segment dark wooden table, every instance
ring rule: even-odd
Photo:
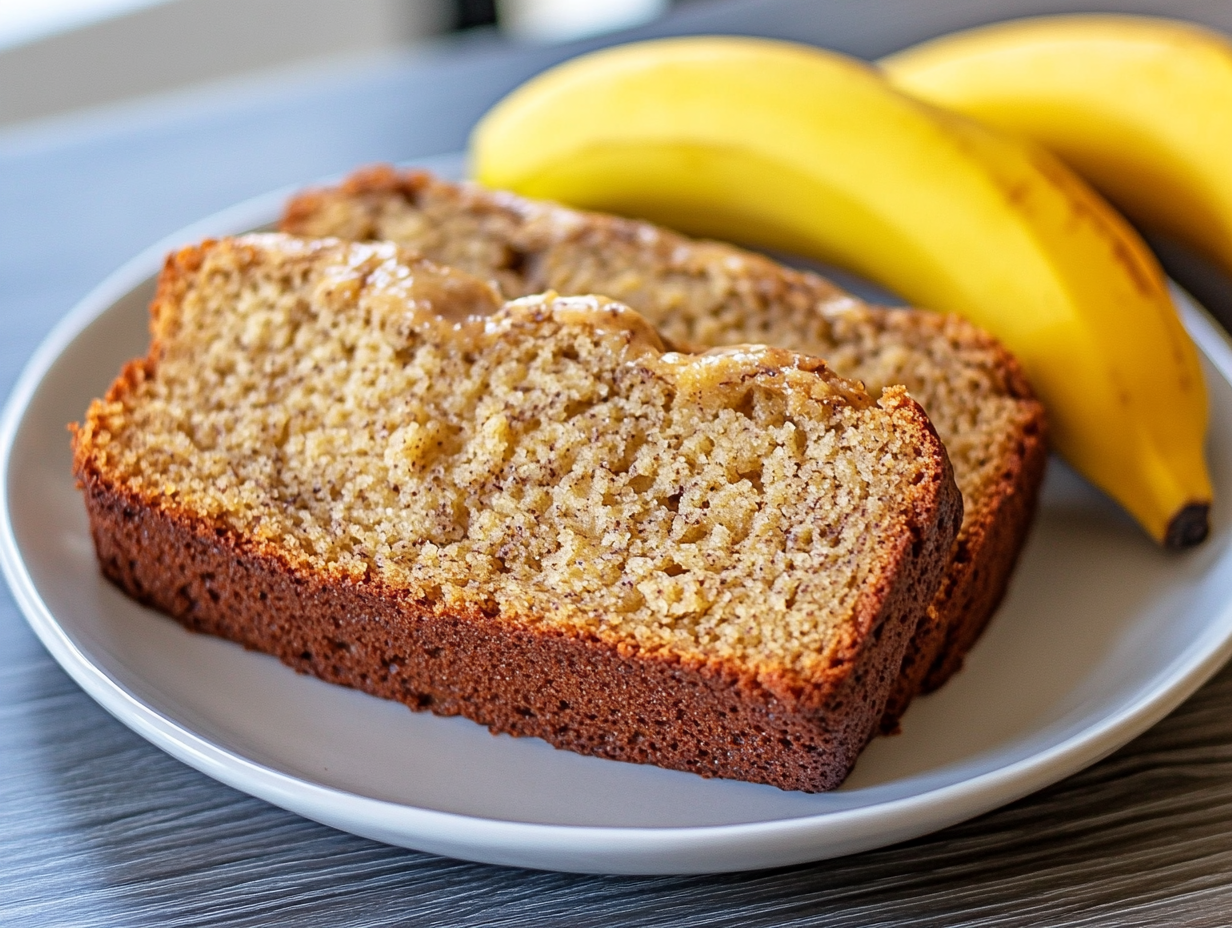
[[[0,593],[0,926],[403,925],[1181,925],[1232,925],[1232,670],[1225,670],[1167,720],[1104,762],[1026,800],[930,837],[854,857],[782,870],[707,877],[605,878],[522,871],[466,863],[392,848],[328,829],[224,787],[168,757],[116,722],[80,691],[42,649],[5,591]],[[311,70],[0,134],[0,386],[5,392],[49,328],[105,274],[145,246],[189,222],[257,193],[379,160],[402,160],[462,149],[468,128],[487,106],[527,76],[581,48],[517,49],[483,34],[398,58]],[[638,34],[711,31],[759,33],[801,39],[871,57],[948,29],[1005,16],[1077,7],[1065,2],[946,0],[746,0],[684,6],[670,19]],[[1232,29],[1232,5],[1225,0],[1087,3],[1085,9],[1170,12]],[[1207,302],[1231,302],[1227,291],[1208,283]]]

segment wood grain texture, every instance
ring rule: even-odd
[[[1012,806],[923,839],[850,858],[788,869],[711,877],[603,878],[523,871],[469,864],[391,848],[325,828],[224,787],[161,753],[105,714],[50,660],[5,593],[0,595],[0,926],[18,928],[120,926],[668,925],[679,926],[1222,926],[1232,924],[1232,669],[1227,669],[1165,721],[1103,763]],[[288,78],[0,135],[0,388],[6,391],[46,330],[106,273],[160,236],[247,196],[367,162],[407,158],[460,148],[472,119],[510,86],[575,48],[502,49],[485,39],[413,58]],[[1065,0],[862,0],[724,0],[692,5],[655,31],[746,30],[816,41],[871,56],[952,27],[996,17],[1075,7]],[[1223,0],[1099,0],[1082,6],[1193,16],[1232,31],[1232,7]]]
[[[1227,925],[1232,903],[1232,671],[1226,670],[1168,719],[1108,760],[1035,796],[961,826],[893,848],[791,869],[708,877],[610,878],[531,872],[459,862],[384,846],[325,828],[219,785],[146,744],[99,709],[46,657],[5,601],[0,620],[8,663],[0,681],[0,867],[0,923],[7,926],[386,925],[890,925],[1048,926],[1053,925]]]

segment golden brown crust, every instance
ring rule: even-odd
[[[694,241],[638,221],[570,210],[440,181],[425,172],[378,165],[356,171],[336,189],[306,191],[289,202],[279,227],[290,233],[362,239],[379,238],[396,200],[423,209],[426,216],[439,207],[458,220],[458,229],[422,233],[424,255],[444,261],[437,249],[465,259],[472,273],[486,271],[506,290],[548,285],[563,289],[573,270],[567,265],[581,255],[597,260],[607,274],[621,271],[612,264],[632,255],[636,263],[629,293],[610,294],[645,312],[636,298],[641,289],[656,286],[656,273],[673,286],[689,274],[712,281],[729,273],[727,258],[737,259],[733,289],[752,305],[779,304],[785,317],[804,318],[829,302],[851,303],[834,286],[816,275],[795,271],[726,245]],[[844,305],[842,311],[827,315],[831,340],[854,350],[867,349],[869,336],[894,344],[935,346],[923,349],[974,359],[988,394],[1006,402],[1009,420],[995,445],[981,449],[976,456],[982,475],[990,465],[993,477],[980,476],[976,491],[964,484],[967,506],[965,523],[951,554],[947,575],[910,644],[880,728],[891,733],[915,694],[937,688],[957,670],[1001,601],[1031,523],[1047,459],[1046,418],[1016,359],[988,334],[959,318],[920,311]],[[841,374],[869,379],[860,368],[843,367],[836,356],[826,358]],[[456,232],[472,237],[462,248],[447,238]]]
[[[375,577],[305,570],[272,543],[257,541],[186,510],[176,500],[118,482],[108,469],[108,440],[101,436],[107,405],[123,403],[158,372],[163,346],[155,339],[146,358],[130,362],[74,434],[74,472],[84,495],[102,571],[129,594],[172,615],[189,628],[220,635],[274,655],[302,672],[446,715],[462,714],[500,732],[541,737],[557,746],[599,756],[812,791],[832,788],[842,781],[875,728],[921,609],[940,579],[961,515],[961,500],[944,450],[919,406],[900,390],[888,391],[881,403],[913,439],[923,465],[921,481],[905,488],[907,511],[888,528],[879,563],[832,648],[826,672],[805,677],[788,669],[756,671],[735,662],[684,657],[579,630],[552,628],[476,601],[462,608],[418,598]],[[170,318],[214,242],[169,257],[152,312]]]
[[[1015,452],[1003,458],[1003,471],[996,490],[988,497],[980,519],[968,522],[951,552],[945,578],[907,649],[898,681],[890,696],[880,727],[883,734],[895,732],[900,718],[916,694],[934,692],[961,668],[966,656],[982,634],[1002,600],[1032,523],[1049,454],[1042,408],[1025,416],[1018,433]]]
[[[873,731],[918,616],[920,599],[934,587],[961,514],[961,499],[949,478],[915,495],[913,517],[887,546],[886,568],[863,595],[854,620],[824,680],[804,681],[790,674],[755,673],[727,662],[683,659],[582,633],[546,628],[475,607],[449,610],[374,581],[307,572],[291,566],[277,549],[204,522],[164,501],[115,486],[100,470],[87,426],[74,433],[75,466],[102,572],[132,597],[167,613],[192,630],[218,635],[275,656],[298,671],[442,715],[463,715],[498,732],[541,738],[558,747],[596,756],[813,792],[839,786]],[[145,370],[145,362],[133,362],[108,394],[121,395],[132,371]],[[938,469],[949,469],[939,445],[922,436],[925,454],[931,444]]]
[[[164,611],[192,630],[218,635],[275,656],[298,671],[442,715],[463,715],[498,732],[542,738],[555,746],[596,756],[808,791],[829,790],[842,782],[880,717],[885,692],[918,613],[917,590],[942,564],[944,546],[922,538],[919,557],[881,595],[880,607],[865,612],[866,634],[846,647],[842,669],[826,687],[802,688],[797,681],[767,679],[732,666],[644,654],[592,637],[533,627],[476,610],[446,612],[432,604],[410,600],[378,584],[304,574],[288,566],[279,556],[110,486],[97,473],[80,472],[94,541],[104,574],[135,599]]]
[[[960,669],[967,653],[976,642],[1003,598],[1033,520],[1048,458],[1045,424],[1041,410],[1024,423],[1019,433],[1016,452],[1005,460],[1005,468],[988,515],[972,534],[965,551],[955,550],[949,576],[957,575],[960,563],[964,572],[952,582],[945,609],[953,618],[947,625],[946,637],[923,680],[922,691],[934,691]]]

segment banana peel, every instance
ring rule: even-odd
[[[1144,227],[1157,229],[1193,246],[1232,274],[1232,43],[1226,35],[1189,23],[1158,18],[1115,15],[1066,15],[1009,21],[945,36],[885,58],[880,63],[890,82],[905,92],[1031,140],[1049,149]]]
[[[1159,543],[1175,548],[1204,539],[1212,490],[1203,451],[1208,405],[1197,352],[1176,315],[1159,264],[1131,227],[1080,179],[1048,153],[898,93],[877,70],[856,60],[804,46],[761,39],[705,37],[638,43],[583,56],[545,73],[511,94],[484,117],[471,138],[472,173],[485,185],[587,208],[641,216],[691,233],[791,252],[851,269],[928,308],[961,314],[996,335],[1016,354],[1048,410],[1055,447],[1084,475],[1120,502]]]

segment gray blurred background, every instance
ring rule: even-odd
[[[198,110],[210,100],[226,100],[228,89],[294,87],[313,81],[346,83],[346,76],[374,70],[403,75],[413,72],[436,91],[431,101],[403,101],[418,113],[412,151],[457,151],[475,118],[500,96],[493,88],[511,88],[541,68],[598,45],[653,34],[735,31],[813,42],[870,59],[932,36],[993,20],[1046,13],[1106,11],[1183,17],[1232,33],[1232,0],[0,0],[0,142],[21,147],[21,139],[51,138],[62,126],[76,132],[84,125],[121,125],[141,108]],[[1148,236],[1167,269],[1228,327],[1232,329],[1232,283],[1208,263],[1170,241]],[[474,87],[456,86],[458,67],[465,69]]]
[[[544,43],[567,41],[642,24],[666,13],[671,0],[0,0],[0,127],[162,92],[284,69],[383,54],[402,54],[435,38],[462,37],[474,31],[496,33],[511,42]]]

